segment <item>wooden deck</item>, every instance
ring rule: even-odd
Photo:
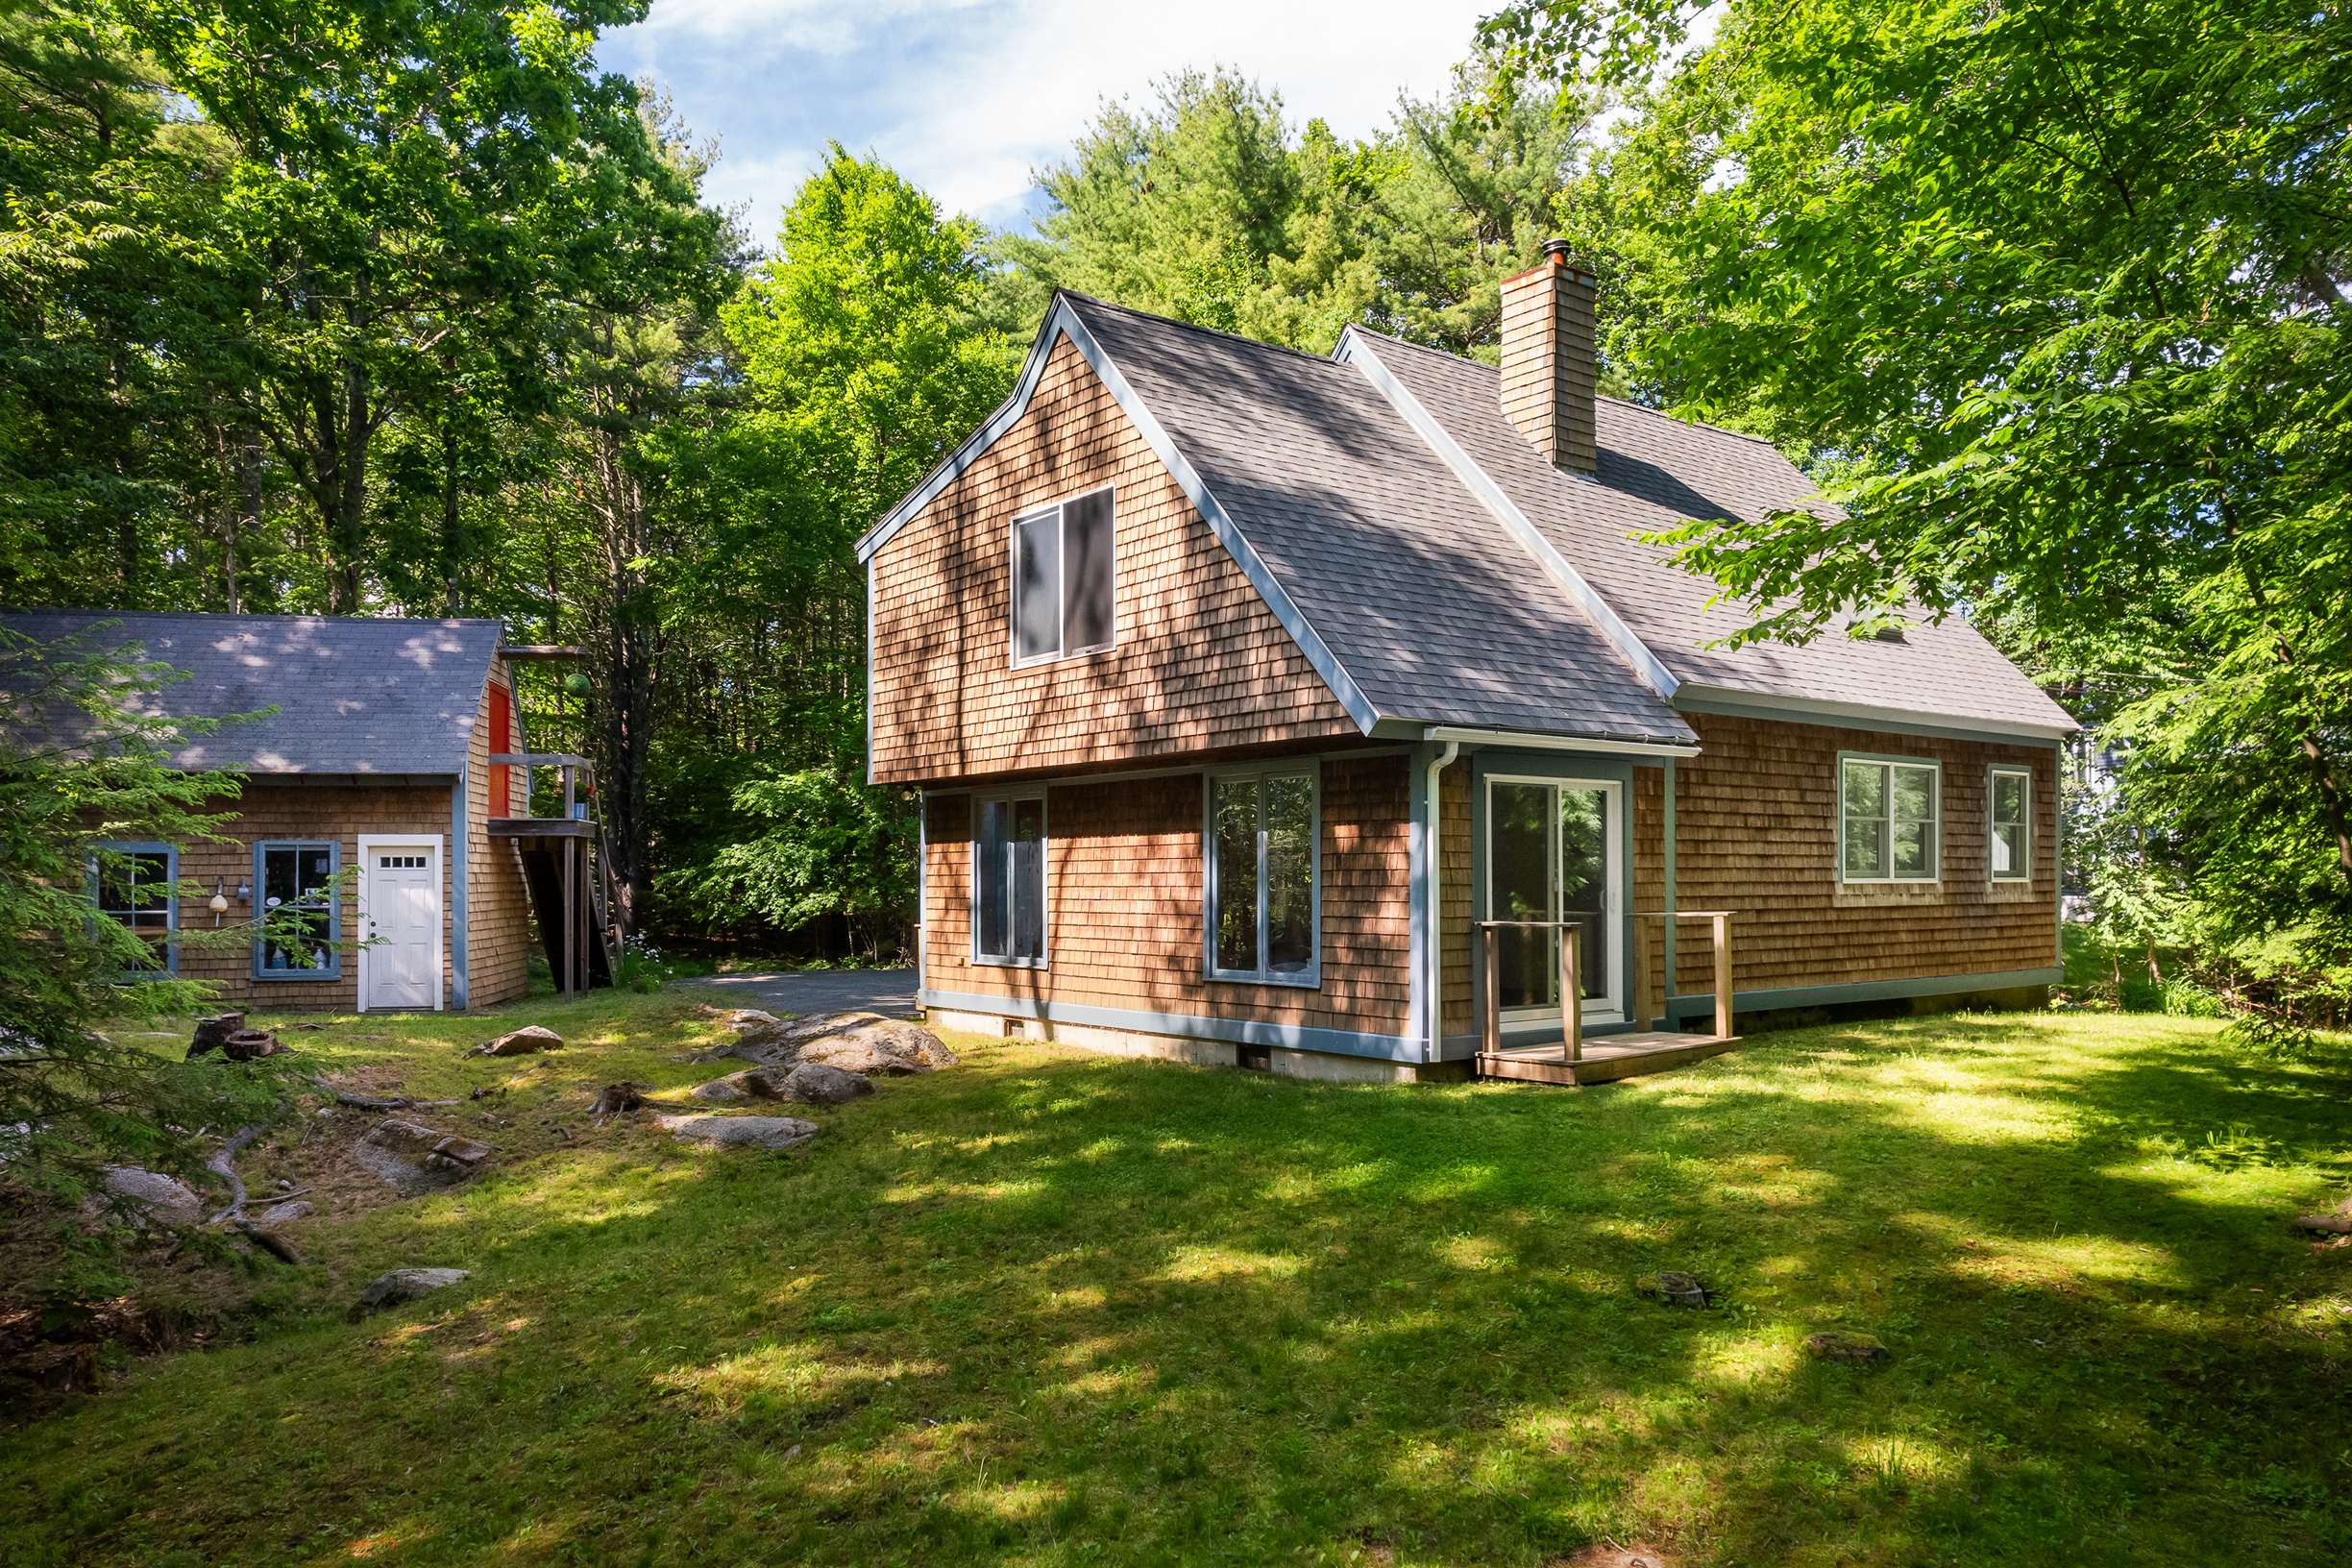
[[[1569,1061],[1564,1042],[1482,1052],[1475,1058],[1478,1076],[1564,1086],[1599,1084],[1685,1066],[1729,1051],[1740,1044],[1739,1037],[1659,1031],[1636,1031],[1585,1038],[1578,1061]]]

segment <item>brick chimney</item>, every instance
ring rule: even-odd
[[[1595,416],[1596,345],[1594,275],[1570,261],[1568,241],[1556,238],[1544,241],[1541,263],[1501,284],[1501,404],[1503,412],[1549,461],[1564,471],[1589,476],[1595,472],[1597,453]]]

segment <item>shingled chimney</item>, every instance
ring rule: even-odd
[[[1505,281],[1501,286],[1501,404],[1503,412],[1550,462],[1565,471],[1590,476],[1596,468],[1595,385],[1596,372],[1595,277],[1569,259],[1567,240],[1546,239],[1538,266]]]

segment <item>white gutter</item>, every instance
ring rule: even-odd
[[[1442,1045],[1442,987],[1443,964],[1441,878],[1442,857],[1441,773],[1459,754],[1460,741],[1449,738],[1429,765],[1425,796],[1428,818],[1424,829],[1427,911],[1424,927],[1426,942],[1424,987],[1426,1012],[1422,1060],[1431,1064],[1438,1060]]]
[[[1667,758],[1690,758],[1702,754],[1698,744],[1685,744],[1587,739],[1497,729],[1433,725],[1423,729],[1423,740],[1454,746],[1470,744],[1593,754]]]

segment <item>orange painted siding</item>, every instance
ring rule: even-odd
[[[533,931],[519,852],[511,841],[491,839],[487,823],[492,816],[511,816],[526,784],[518,770],[491,767],[486,760],[494,748],[496,712],[511,701],[510,683],[496,679],[485,686],[483,721],[475,725],[469,750],[467,848],[469,915],[468,944],[469,1006],[487,1006],[517,998],[527,992]]]
[[[1066,341],[1051,354],[1032,401],[1019,420],[872,558],[872,770],[880,783],[934,782],[1110,764],[1360,734],[1355,725],[1082,356]],[[1107,484],[1115,485],[1115,646],[1106,652],[1013,670],[1009,624],[1010,527],[1017,514]]]
[[[923,984],[931,990],[1185,1016],[1264,1020],[1376,1034],[1403,1034],[1409,1018],[1409,774],[1406,758],[1392,755],[1322,762],[1322,985],[1314,990],[1208,980],[1204,961],[1203,781],[1199,774],[1049,786],[1047,800],[1048,965],[1040,970],[981,965],[970,961],[971,796],[936,794],[927,799]]]

